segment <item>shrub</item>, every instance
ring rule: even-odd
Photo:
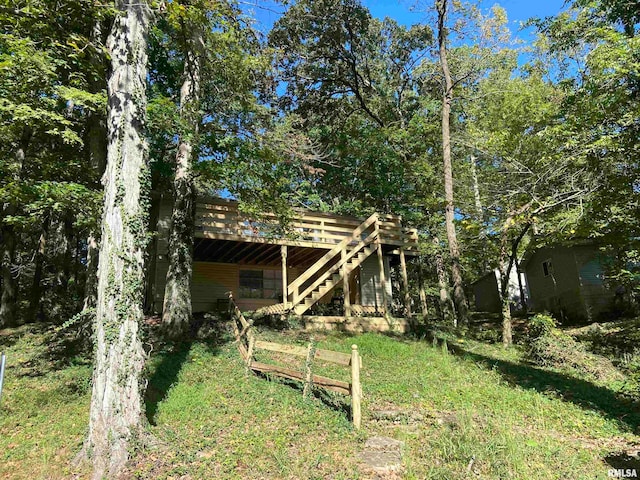
[[[610,360],[604,357],[588,352],[585,347],[570,336],[557,328],[555,320],[551,316],[544,314],[537,314],[529,322],[527,335],[525,337],[526,350],[526,358],[537,365],[575,372],[580,376],[584,376],[607,382],[622,380],[623,376],[614,366]]]

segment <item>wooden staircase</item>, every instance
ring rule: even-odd
[[[328,252],[289,285],[287,291],[287,302],[261,308],[256,313],[269,314],[284,314],[293,312],[300,315],[305,312],[331,291],[372,254],[380,247],[380,230],[378,214],[374,213],[354,230],[351,235],[347,237]]]

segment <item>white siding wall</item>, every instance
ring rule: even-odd
[[[383,302],[382,293],[379,287],[380,284],[378,259],[376,254],[371,254],[361,265],[361,281],[360,285],[361,291],[361,304],[364,306],[372,306],[381,307]],[[390,269],[388,257],[384,257],[385,278],[386,282],[385,286],[387,294],[387,299],[390,303],[392,296],[392,291]]]

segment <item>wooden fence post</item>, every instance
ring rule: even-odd
[[[255,336],[253,335],[249,335],[251,336],[248,336],[249,341],[248,346],[248,351],[247,355],[246,364],[245,375],[247,376],[250,374],[251,370],[251,366],[253,358],[253,353],[255,345]]]
[[[352,373],[352,385],[351,389],[352,403],[352,419],[355,428],[359,429],[361,425],[361,398],[360,375],[360,362],[357,344],[352,345],[351,367]]]
[[[315,356],[315,346],[314,339],[312,336],[308,345],[307,355],[305,365],[305,381],[303,391],[303,398],[308,399],[312,391],[313,382],[312,367],[312,363]]]

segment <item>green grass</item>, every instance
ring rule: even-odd
[[[369,436],[386,435],[405,441],[403,479],[509,478],[520,479],[605,479],[612,465],[604,460],[635,441],[640,418],[636,405],[618,397],[607,385],[593,383],[562,372],[543,369],[522,363],[517,349],[508,350],[471,341],[456,343],[448,354],[424,341],[378,335],[314,334],[321,347],[348,353],[352,343],[358,344],[363,361],[362,379],[364,394],[362,431],[354,432],[348,419],[349,400],[336,394],[304,401],[300,388],[251,375],[245,378],[243,363],[227,334],[215,342],[199,341],[171,348],[158,349],[147,366],[150,380],[146,401],[150,429],[159,446],[143,448],[131,464],[129,478],[255,478],[346,479],[371,478],[359,465],[357,456]],[[80,447],[86,428],[90,390],[90,367],[76,357],[62,363],[49,359],[50,340],[49,333],[25,328],[0,335],[0,347],[7,351],[10,361],[0,411],[0,478],[68,478],[74,471],[69,462]],[[304,345],[308,342],[307,334],[263,330],[261,338]],[[319,373],[345,379],[349,370],[324,365]],[[395,410],[406,413],[395,420],[377,420],[379,410]]]

